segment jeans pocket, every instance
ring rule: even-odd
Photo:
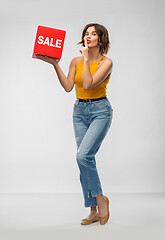
[[[108,99],[105,99],[106,102],[110,109],[113,111],[113,108],[112,108],[111,104]]]
[[[74,104],[75,109],[78,105],[79,101],[77,99]]]
[[[92,107],[97,108],[95,109],[100,109],[109,108],[110,107],[108,101],[107,103],[106,99],[101,100],[93,101],[91,103]]]

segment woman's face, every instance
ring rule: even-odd
[[[96,27],[92,26],[88,28],[85,33],[84,39],[85,41],[85,37],[87,39],[87,43],[88,47],[93,47],[98,46],[98,39],[99,39],[98,35],[95,30],[95,28]]]

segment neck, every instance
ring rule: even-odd
[[[93,48],[89,48],[88,57],[89,55],[89,62],[93,62],[98,61],[101,57],[102,56],[99,51],[99,48],[97,47],[91,47]]]

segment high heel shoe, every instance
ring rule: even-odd
[[[95,222],[99,221],[99,214],[97,213],[95,217],[91,219],[86,219],[88,218],[82,219],[81,224],[83,225],[87,225],[92,223]]]
[[[104,196],[105,200],[106,198],[108,212],[105,216],[101,217],[100,216],[98,217],[101,225],[104,225],[106,222],[107,224],[107,222],[109,218],[109,201],[108,197]]]

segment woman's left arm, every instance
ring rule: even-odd
[[[99,68],[93,75],[91,75],[90,70],[90,66],[88,56],[88,52],[87,39],[85,39],[85,47],[82,46],[80,50],[80,51],[83,55],[84,58],[83,71],[82,75],[83,87],[84,90],[89,90],[95,87],[105,80],[110,73],[113,65],[113,63],[111,59],[106,59]]]
[[[85,60],[84,59],[83,73],[82,78],[83,82],[83,86],[84,90],[89,90],[95,87],[105,80],[110,73],[113,65],[113,63],[111,59],[105,59],[107,60],[103,63],[102,64],[92,76],[90,72],[89,62]]]

